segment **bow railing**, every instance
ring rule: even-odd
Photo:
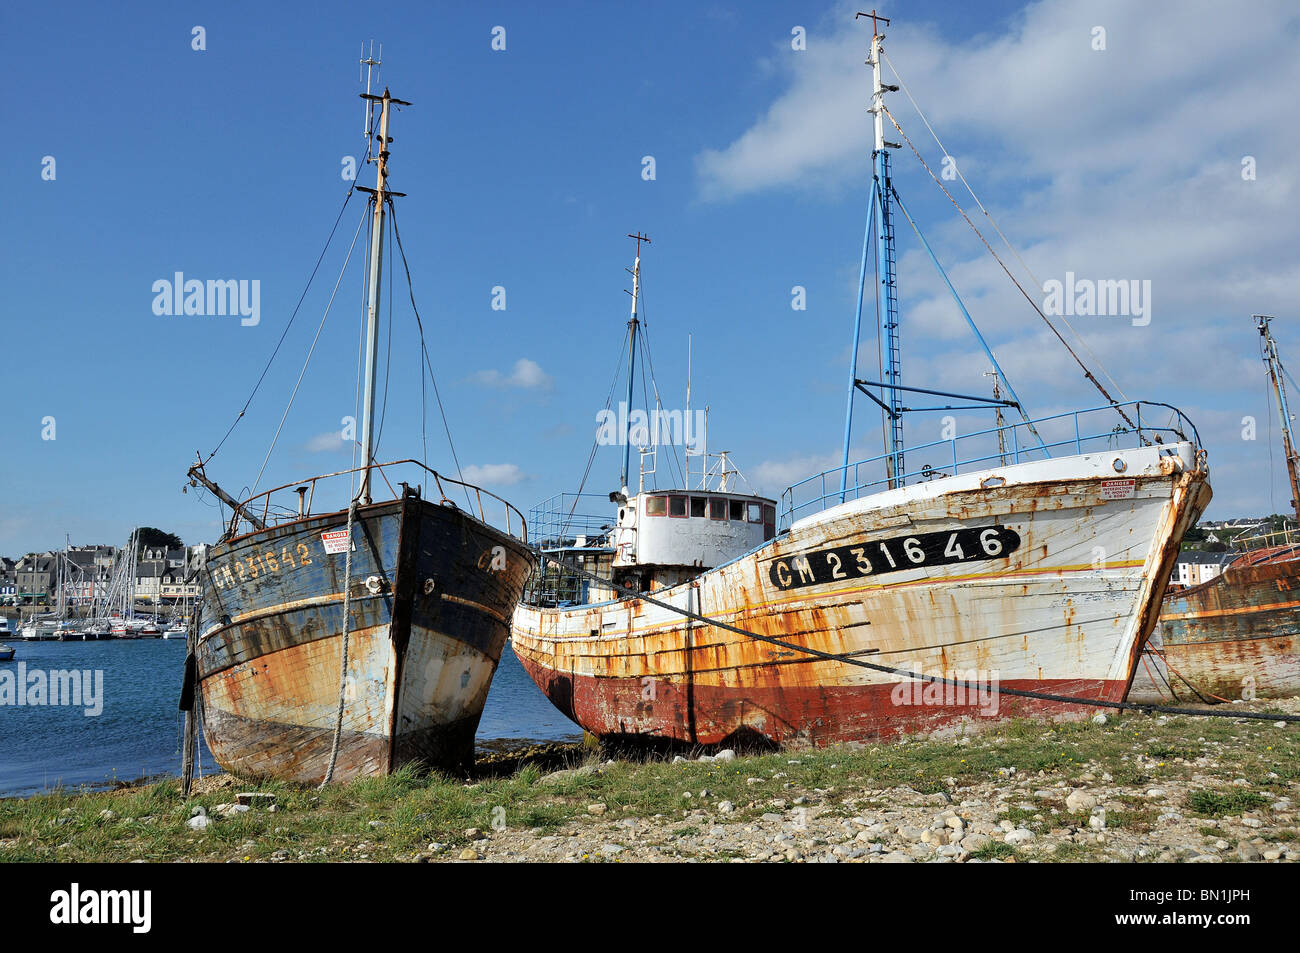
[[[1199,452],[1201,445],[1196,428],[1183,413],[1169,404],[1135,401],[1054,415],[971,432],[907,448],[906,460],[926,460],[921,466],[892,477],[884,473],[886,462],[893,458],[887,453],[830,469],[787,487],[781,497],[780,528],[788,528],[795,520],[850,500],[917,482],[939,479],[961,473],[1047,459],[1058,449],[1073,454],[1163,444],[1174,438],[1176,442],[1191,442]],[[1111,427],[1099,426],[1103,414]]]

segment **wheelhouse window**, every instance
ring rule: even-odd
[[[730,519],[733,521],[744,521],[745,517],[745,505],[743,500],[731,500],[729,503]]]
[[[748,522],[753,523],[758,523],[762,522],[762,505],[758,503],[747,503],[748,517]]]
[[[646,516],[664,516],[667,514],[668,498],[663,496],[652,496],[646,498]]]
[[[698,497],[690,497],[690,516],[693,518],[704,518],[706,514],[706,508],[707,502],[706,498]]]
[[[709,503],[710,518],[714,520],[727,520],[727,500],[720,498],[710,498]]]
[[[763,504],[764,538],[765,541],[772,539],[775,535],[776,511],[775,506],[771,504]]]
[[[673,496],[669,498],[669,513],[670,517],[679,518],[683,518],[687,517],[687,497],[683,496]]]

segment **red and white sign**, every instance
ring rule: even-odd
[[[1120,500],[1134,497],[1136,480],[1114,480],[1102,482],[1102,498],[1108,500]]]
[[[326,554],[335,554],[346,553],[349,548],[348,530],[325,531],[321,535],[322,540]],[[354,543],[351,548],[355,551]]]

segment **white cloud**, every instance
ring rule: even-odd
[[[498,387],[511,387],[525,389],[549,389],[553,384],[553,379],[543,371],[539,364],[527,358],[521,358],[516,361],[510,374],[505,375],[494,369],[479,371],[474,375],[474,379],[481,384]]]
[[[828,454],[795,456],[779,459],[765,460],[752,469],[750,483],[758,493],[777,498],[788,486],[842,464],[842,454]],[[850,455],[851,460],[861,459],[861,455]]]
[[[349,444],[343,440],[339,430],[332,430],[317,435],[309,439],[304,446],[305,451],[316,453],[348,449]]]
[[[518,465],[511,463],[496,464],[470,465],[463,468],[462,473],[465,481],[475,484],[494,486],[511,486],[527,480],[528,476]]]

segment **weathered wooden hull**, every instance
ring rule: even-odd
[[[1152,629],[1182,535],[1209,502],[1210,487],[1188,444],[1017,465],[939,480],[850,502],[803,521],[755,552],[653,596],[662,601],[797,645],[915,672],[1088,699],[1122,700],[1143,642]],[[1078,706],[1008,697],[995,702],[835,660],[819,659],[709,626],[637,599],[569,608],[517,607],[511,643],[522,664],[559,710],[596,735],[715,744],[756,737],[780,744],[857,741],[942,728],[972,718],[999,718],[1042,711],[1065,713]],[[874,554],[869,571],[848,572],[846,556]],[[1133,493],[1117,500],[1114,475],[1122,464]],[[989,529],[989,551],[965,559]],[[930,558],[965,545],[963,558]]]
[[[453,770],[472,762],[474,734],[509,627],[509,619],[535,560],[523,544],[451,506],[434,504],[413,496],[358,508],[354,522],[348,622],[347,669],[340,740],[333,780],[384,773],[408,763]],[[206,741],[219,763],[234,774],[316,783],[326,776],[339,712],[346,551],[327,552],[322,534],[346,529],[345,511],[299,520],[218,544],[211,550],[204,574],[204,599],[196,653]]]
[[[1164,601],[1158,625],[1135,676],[1128,699],[1148,703],[1179,701],[1228,701],[1244,699],[1300,696],[1300,549],[1287,547],[1249,553],[1229,565],[1222,574],[1207,583],[1170,594]]]

